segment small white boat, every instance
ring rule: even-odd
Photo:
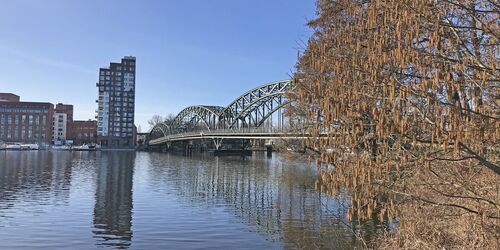
[[[6,145],[5,148],[7,150],[21,150],[22,148],[20,144],[14,144],[12,145]]]
[[[100,149],[99,145],[91,144],[85,144],[81,146],[76,146],[72,147],[72,150],[79,151],[95,151]]]
[[[39,145],[37,144],[22,144],[20,146],[22,151],[23,150],[37,150],[39,149]]]
[[[65,145],[63,146],[52,146],[51,149],[54,150],[71,150],[71,147]]]

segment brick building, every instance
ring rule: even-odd
[[[0,140],[9,143],[19,142],[20,143],[27,143],[50,144],[52,137],[53,115],[54,107],[52,103],[32,102],[6,101],[0,101]],[[16,100],[19,100],[18,95]]]
[[[68,133],[67,140],[73,140],[73,145],[93,144],[97,144],[97,121],[93,120],[89,120],[87,121],[76,121],[68,122]]]
[[[66,114],[67,118],[67,122],[69,123],[69,122],[73,121],[73,105],[58,103],[55,108],[55,113],[62,113]]]
[[[18,102],[20,101],[20,97],[17,95],[10,93],[0,93],[0,101],[14,102]]]

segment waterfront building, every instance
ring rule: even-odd
[[[57,103],[55,109],[55,113],[63,113],[67,115],[67,121],[68,123],[73,121],[73,105],[67,104]]]
[[[134,146],[134,123],[135,101],[136,57],[127,56],[122,58],[120,63],[110,63],[109,67],[105,68],[100,68],[99,73],[99,80],[97,84],[98,90],[98,109],[96,110],[98,143],[103,147],[114,148],[130,148]]]
[[[147,137],[149,133],[137,133],[136,136],[136,145],[141,146],[145,144],[146,142]]]
[[[68,124],[73,120],[73,105],[58,103],[55,108],[53,118],[53,128],[52,143],[56,145],[61,145],[66,144],[66,139],[68,134],[70,133]]]
[[[67,140],[71,140],[73,145],[93,144],[97,144],[97,121],[93,120],[83,121],[76,120],[68,123],[68,135]]]
[[[0,101],[0,141],[11,143],[27,143],[50,144],[52,140],[52,127],[54,106],[51,103],[37,102],[3,101]],[[16,100],[19,100],[18,95]]]
[[[17,95],[10,93],[0,93],[0,101],[13,102],[18,102],[20,101],[20,97]]]
[[[53,124],[52,144],[57,145],[61,145],[65,144],[66,140],[67,122],[67,114],[63,113],[59,113],[55,112],[53,115],[53,119],[52,126]]]

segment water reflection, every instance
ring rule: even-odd
[[[225,205],[228,212],[235,214],[241,221],[255,227],[257,231],[264,235],[271,241],[282,242],[286,248],[311,249],[323,248],[330,249],[343,249],[361,246],[353,234],[345,216],[347,209],[347,197],[340,196],[335,198],[325,196],[314,190],[314,183],[317,177],[314,167],[306,166],[302,163],[296,163],[282,159],[268,159],[261,155],[254,155],[253,159],[243,160],[239,158],[214,158],[210,156],[202,156],[187,158],[152,153],[150,174],[156,185],[174,185],[178,194],[183,200],[195,206],[208,204],[212,206]]]
[[[195,156],[191,158],[165,154],[125,152],[0,152],[0,249],[89,249],[107,247],[111,248],[150,249],[273,249],[277,248],[302,249],[347,249],[361,246],[351,232],[357,230],[370,231],[370,228],[352,227],[345,219],[348,197],[328,197],[314,189],[314,183],[318,175],[316,169],[301,162],[288,161],[277,157],[269,159],[259,153],[249,158],[217,158],[207,155]]]
[[[102,152],[96,172],[97,172],[94,212],[94,228],[93,232],[98,240],[97,245],[109,246],[113,246],[117,248],[127,248],[131,245],[132,235],[132,209],[133,205],[132,196],[132,182],[134,167],[135,153],[123,152]]]
[[[63,205],[68,201],[72,170],[71,165],[71,155],[62,155],[46,154],[38,152],[4,152],[0,151],[0,201],[0,216],[4,213],[6,213],[5,209],[9,208],[20,202],[38,204],[48,204]],[[41,166],[39,162],[45,162]]]

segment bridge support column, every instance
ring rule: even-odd
[[[266,152],[268,158],[271,158],[272,157],[273,145],[274,144],[272,140],[269,140],[265,142]]]
[[[272,145],[267,145],[266,148],[267,156],[268,158],[272,158],[272,153],[273,149]]]
[[[188,156],[192,156],[193,151],[194,147],[194,146],[192,141],[189,141],[185,147],[185,155]]]
[[[214,144],[216,150],[220,150],[222,146],[222,143],[223,139],[215,139],[213,140]]]

